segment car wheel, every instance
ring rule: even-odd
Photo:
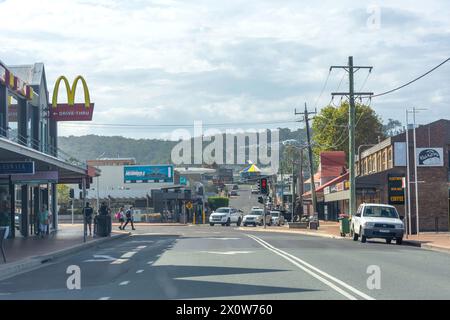
[[[214,226],[214,223],[210,223],[210,226]]]
[[[248,224],[243,224],[244,227],[248,226],[246,225]]]
[[[236,225],[239,226],[241,225],[241,219],[239,218]]]
[[[367,238],[362,233],[362,229],[360,229],[361,242],[364,243],[365,243]]]
[[[359,236],[357,235],[359,234],[355,233],[353,227],[351,230],[351,236],[352,236],[354,241],[358,241]]]
[[[403,244],[402,243],[402,238],[397,238],[396,240],[396,244],[399,245]]]
[[[386,239],[386,243],[388,244],[391,244],[392,239]]]
[[[226,226],[230,226],[230,219],[228,219],[226,223]]]

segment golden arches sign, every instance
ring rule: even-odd
[[[78,75],[74,80],[71,87],[69,82],[65,76],[61,76],[56,80],[53,92],[52,101],[52,107],[49,109],[51,118],[56,121],[91,121],[93,113],[94,103],[91,103],[90,98],[89,90],[85,80],[82,76]],[[76,88],[80,80],[83,87],[85,103],[75,103]],[[66,89],[67,97],[67,103],[58,103],[57,99],[58,99],[59,88],[61,81],[62,81]]]
[[[75,95],[78,82],[81,80],[83,86],[85,102],[85,108],[89,108],[91,104],[90,101],[90,97],[88,88],[87,84],[85,80],[82,76],[78,75],[74,80],[72,86],[70,86],[69,82],[65,76],[61,76],[56,80],[53,92],[52,105],[55,109],[57,106],[57,101],[60,84],[62,80],[66,88],[68,103],[69,106],[73,106],[75,103]]]

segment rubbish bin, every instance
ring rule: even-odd
[[[109,236],[111,232],[112,226],[111,216],[107,215],[97,215],[95,218],[95,231],[96,235],[101,237],[105,237]]]
[[[349,219],[347,215],[343,215],[338,218],[338,219],[340,223],[340,235],[343,237],[347,236],[345,235],[349,233],[350,233],[350,228]]]

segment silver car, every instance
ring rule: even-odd
[[[280,211],[271,210],[270,213],[272,218],[271,223],[274,225],[280,226],[285,224],[285,218]]]

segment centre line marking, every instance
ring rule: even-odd
[[[247,235],[251,238],[259,243],[264,247],[269,250],[282,257],[322,282],[329,286],[336,291],[348,298],[352,300],[356,300],[357,298],[337,286],[331,282],[324,278],[325,277],[337,283],[356,294],[363,298],[367,300],[375,300],[374,298],[362,292],[342,281],[313,266],[305,261],[271,245],[265,241],[257,237],[252,235]]]
[[[111,298],[109,297],[102,297],[97,300],[108,300]]]
[[[144,270],[140,269],[142,270],[137,270],[136,273],[138,274],[144,272]]]
[[[127,285],[131,282],[129,281],[124,281],[119,284],[121,286]]]
[[[146,263],[150,265],[153,264],[154,262],[155,261],[150,261]]]

